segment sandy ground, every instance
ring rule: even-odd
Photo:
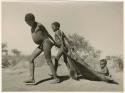
[[[50,84],[51,80],[50,81],[50,76],[47,74],[51,72],[50,71],[48,66],[44,64],[43,66],[35,69],[35,75],[36,81],[39,83],[36,85],[27,85],[23,82],[28,79],[29,74],[28,72],[28,68],[26,69],[12,69],[14,68],[4,69],[2,71],[2,91],[123,91],[123,76],[122,72],[117,73],[117,76],[116,74],[112,74],[113,78],[118,81],[119,84],[118,85],[114,84],[110,84],[105,82],[93,81],[82,79],[79,80],[81,81],[76,81],[68,78],[67,73],[68,75],[67,69],[64,64],[61,65],[58,70],[58,75],[61,76],[62,82],[57,84]]]

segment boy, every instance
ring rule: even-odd
[[[108,69],[107,64],[107,60],[105,59],[104,59],[100,60],[101,73],[100,71],[100,73],[105,75],[106,76],[112,77],[111,76]]]
[[[51,59],[51,49],[53,45],[54,42],[55,45],[55,42],[53,38],[51,36],[47,31],[45,27],[41,24],[35,21],[35,18],[33,14],[31,13],[29,13],[25,15],[25,21],[31,28],[31,32],[32,38],[35,44],[39,45],[38,46],[33,52],[31,56],[30,65],[30,78],[27,82],[26,80],[26,83],[35,83],[34,72],[34,61],[36,57],[40,55],[41,52],[45,52],[44,53],[47,63],[48,64],[53,75],[54,79],[53,83],[58,83],[59,81],[59,79],[57,77],[56,72],[54,68],[54,66]],[[50,40],[54,41],[53,42],[53,44],[51,41]]]
[[[56,57],[55,58],[55,70],[57,73],[58,63],[58,62],[61,56],[63,56],[64,61],[67,67],[70,72],[70,77],[72,73],[71,68],[72,67],[70,62],[69,62],[68,62],[67,58],[68,52],[68,48],[70,47],[69,43],[70,45],[70,42],[68,38],[66,36],[60,29],[60,23],[59,22],[55,22],[53,23],[52,24],[52,28],[55,33],[55,41],[56,41],[55,45],[58,49],[58,53]],[[69,61],[72,61],[70,59],[69,59]]]

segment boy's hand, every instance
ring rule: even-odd
[[[56,47],[56,42],[54,41],[53,42],[53,43]]]
[[[53,44],[57,47],[59,46],[57,44],[54,40]]]

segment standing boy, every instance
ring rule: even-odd
[[[55,69],[57,73],[58,63],[58,62],[61,56],[63,56],[64,61],[67,67],[70,72],[70,77],[72,73],[71,68],[72,67],[70,63],[72,61],[70,60],[69,59],[70,62],[68,62],[67,57],[68,53],[67,55],[68,51],[69,46],[70,48],[70,42],[68,38],[66,36],[60,29],[60,23],[59,22],[56,22],[52,23],[52,28],[55,33],[55,39],[56,43],[55,44],[58,49],[58,51],[57,55],[55,59]],[[72,78],[74,79],[78,78],[76,77]]]
[[[33,52],[31,56],[30,65],[30,78],[27,82],[26,80],[26,83],[35,83],[34,72],[34,62],[35,58],[39,56],[41,53],[41,52],[45,52],[44,53],[47,63],[48,64],[53,75],[54,79],[53,83],[58,83],[59,81],[59,79],[57,77],[56,70],[55,72],[54,66],[51,59],[51,49],[53,45],[54,42],[55,45],[55,42],[51,36],[47,31],[45,27],[41,24],[35,21],[35,17],[34,16],[32,13],[29,13],[25,15],[25,21],[31,28],[31,32],[32,38],[35,44],[39,45],[38,46]],[[54,41],[53,42],[53,44],[51,41],[50,40]]]

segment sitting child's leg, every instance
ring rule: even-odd
[[[24,82],[29,83],[35,83],[34,72],[34,67],[35,69],[34,64],[34,59],[38,56],[39,56],[42,51],[41,49],[37,48],[33,51],[33,52],[31,56],[30,63],[30,70],[29,68],[30,72],[30,79]]]

